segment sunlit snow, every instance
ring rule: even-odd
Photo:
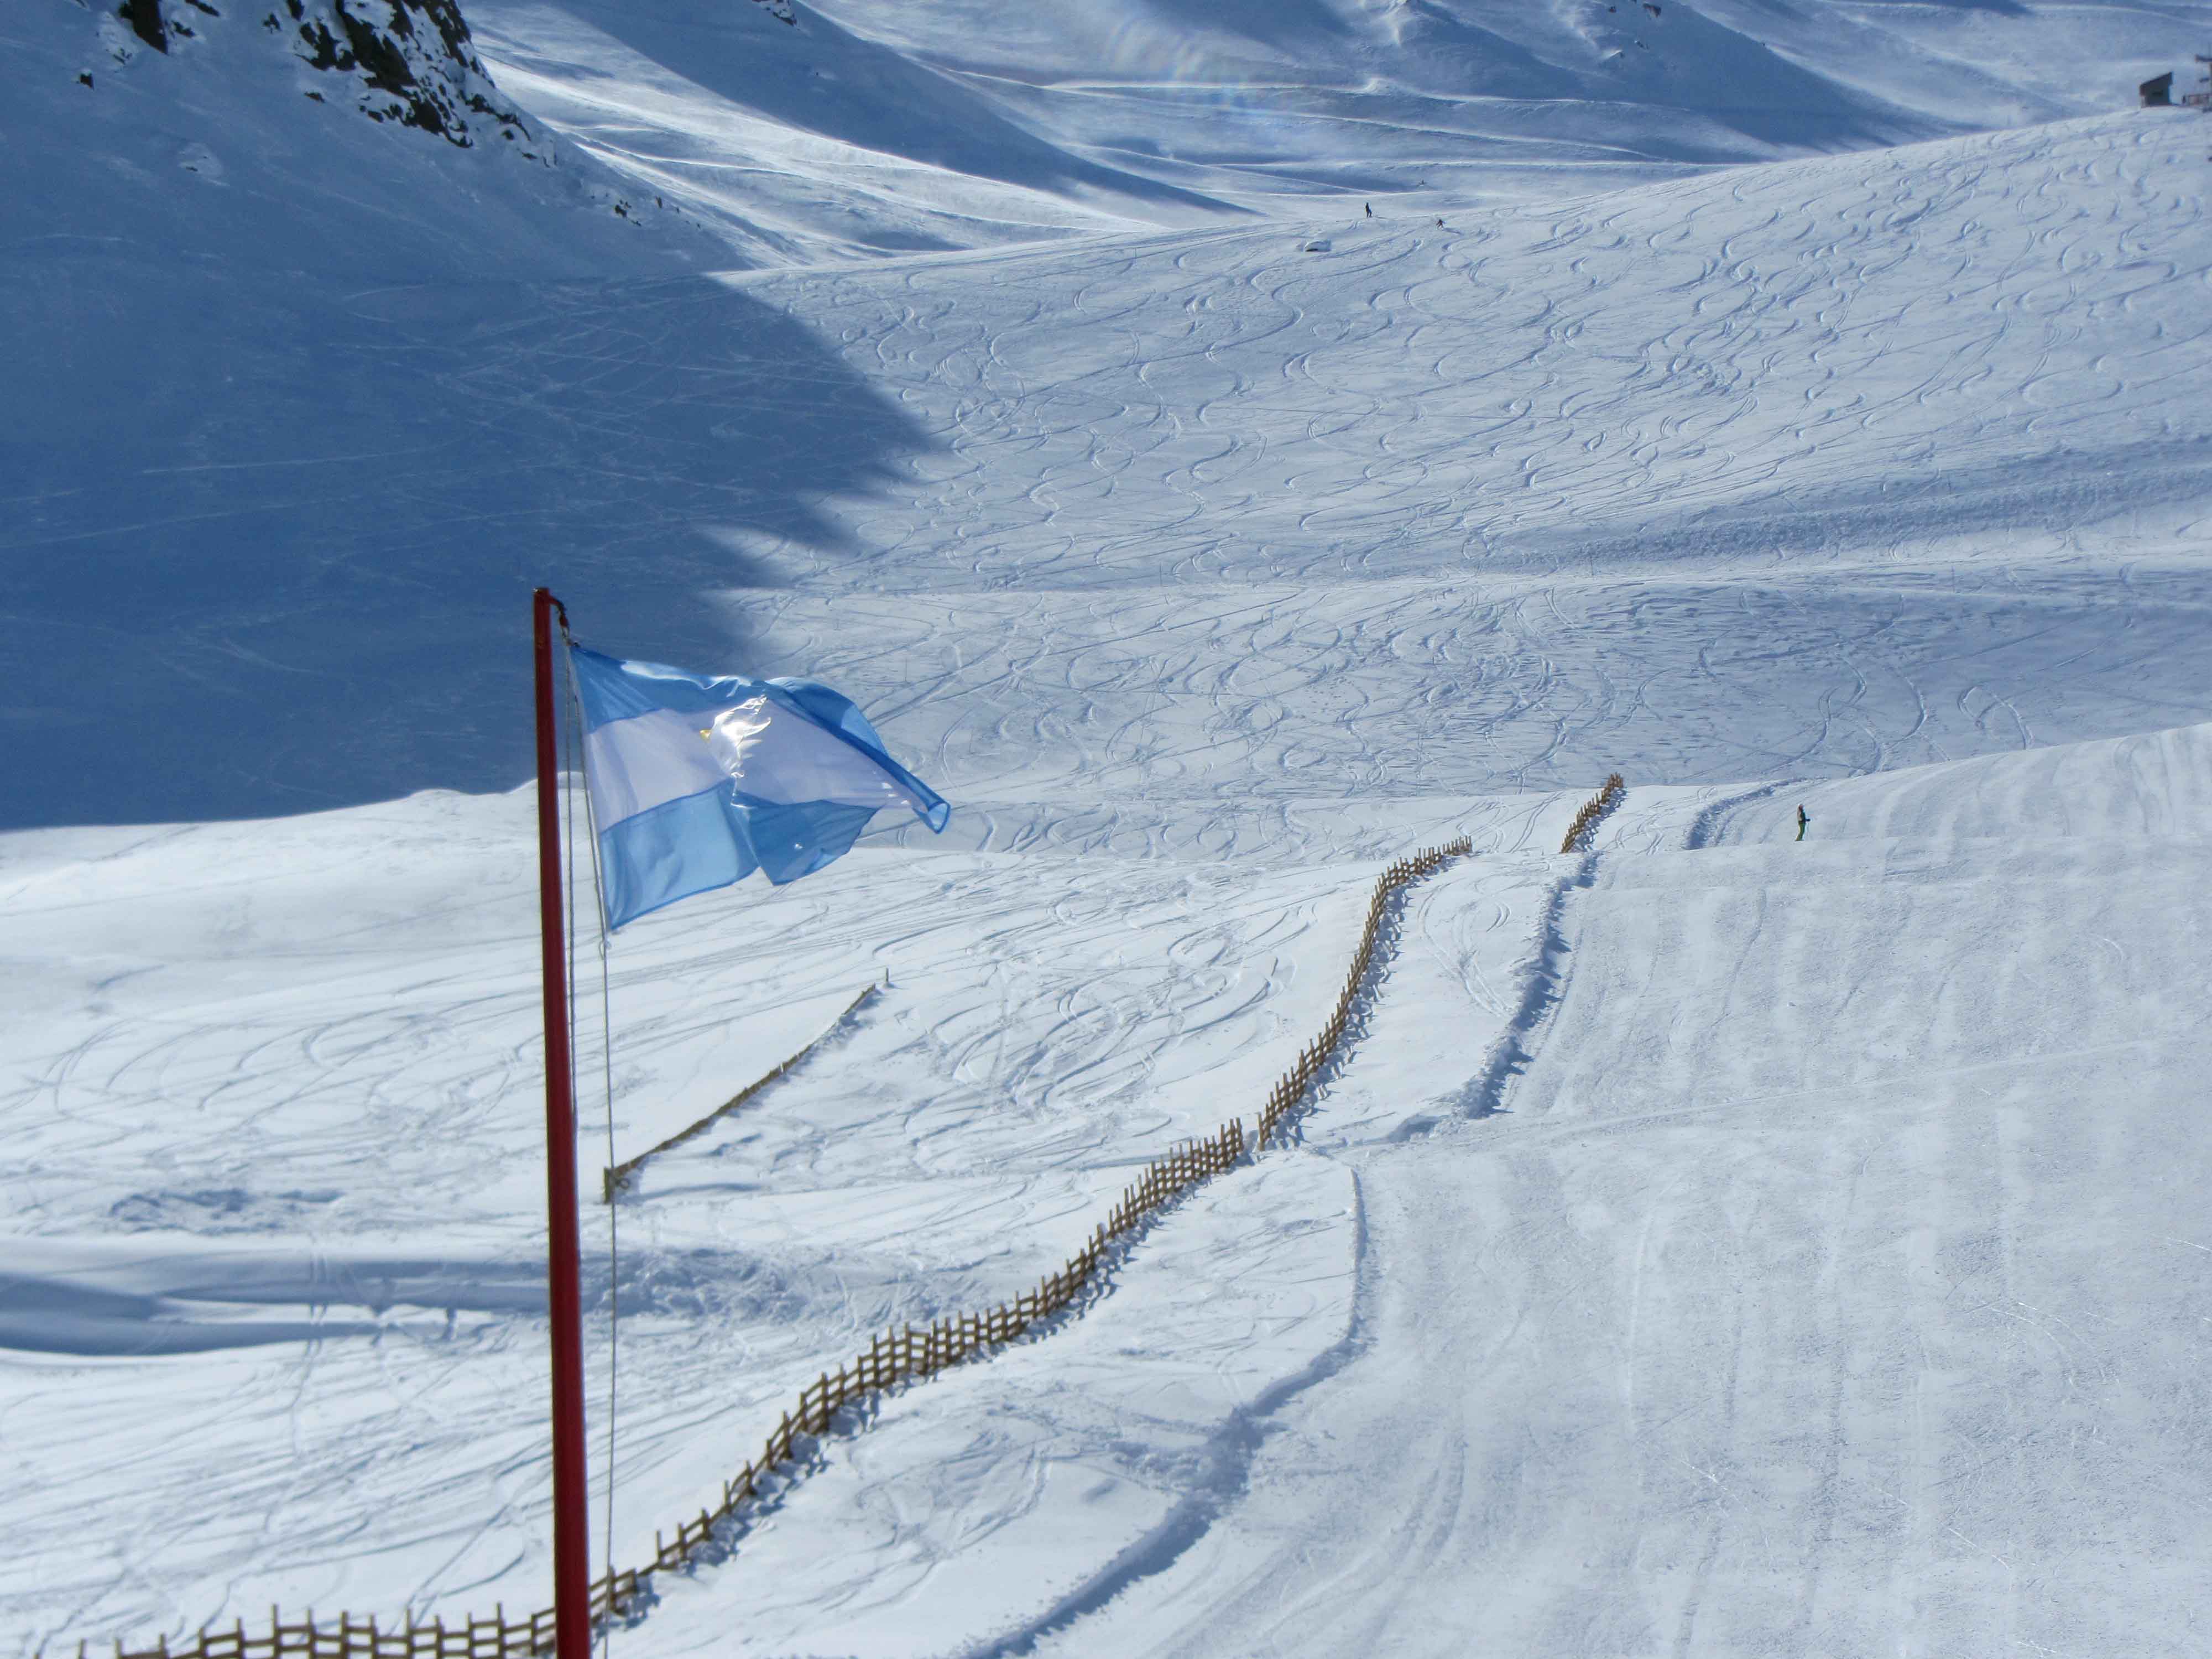
[[[468,147],[364,115],[254,15],[225,7],[155,52],[76,4],[8,15],[1,521],[15,666],[0,813],[8,1264],[0,1272],[0,1638],[24,1656],[293,1610],[452,1615],[550,1595],[540,1046],[526,614],[543,580],[605,651],[837,685],[956,811],[942,839],[891,819],[821,875],[684,902],[578,957],[594,1525],[625,1565],[750,1455],[799,1386],[886,1327],[997,1302],[1060,1263],[1147,1158],[1258,1106],[1329,1009],[1381,864],[1466,834],[1474,853],[1409,890],[1345,1054],[1297,1139],[1209,1184],[1143,1237],[1079,1318],[874,1407],[714,1561],[672,1576],[611,1650],[645,1656],[2187,1654],[2209,1616],[2204,986],[2212,979],[2212,412],[2203,118],[2132,108],[2135,82],[2212,48],[2212,5],[1536,3],[912,4],[481,0],[475,46],[528,136]],[[793,1073],[599,1204],[596,1170],[662,1140],[813,1038],[875,982]],[[1630,789],[1586,854],[1556,851],[1575,808],[1615,769]]]

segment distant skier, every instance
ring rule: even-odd
[[[1797,808],[1797,832],[1796,840],[1802,842],[1805,837],[1806,830],[1810,820],[1802,804]]]
[[[1374,216],[1372,211],[1371,204],[1364,204],[1365,217],[1370,218]]]

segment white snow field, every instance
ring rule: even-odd
[[[470,13],[501,86],[617,173],[697,214],[748,264],[817,263],[885,252],[991,246],[1089,232],[1309,212],[1350,195],[1407,214],[1679,175],[1698,165],[1903,142],[2100,112],[2132,103],[2135,85],[2203,50],[2197,4],[1756,3],[1754,0],[1434,0],[1422,4],[1309,0],[831,0],[794,9],[791,27],[730,0],[486,0]]]
[[[957,810],[942,839],[891,824],[805,883],[728,889],[655,915],[578,957],[587,1179],[716,1107],[889,975],[798,1070],[585,1212],[595,1524],[623,1565],[718,1492],[800,1386],[885,1326],[995,1303],[1059,1265],[1148,1158],[1258,1106],[1329,1007],[1379,865],[1464,833],[1474,853],[1409,890],[1340,1061],[1288,1146],[1206,1186],[1132,1243],[1095,1297],[1031,1340],[852,1414],[715,1559],[671,1576],[610,1650],[649,1656],[2195,1655],[2212,1620],[2212,1234],[2203,1208],[2212,810],[2212,240],[2201,118],[2128,109],[2134,82],[2212,41],[2212,5],[1845,3],[1032,4],[488,3],[468,9],[495,100],[474,144],[385,120],[247,9],[172,5],[166,49],[59,0],[0,15],[5,603],[15,658],[0,805],[0,1646],[26,1657],[288,1613],[456,1615],[550,1596],[540,1063],[523,607],[544,580],[602,649],[837,684]],[[1574,808],[1615,769],[1631,788],[1588,853],[1556,853]]]

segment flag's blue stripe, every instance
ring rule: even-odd
[[[758,868],[775,884],[786,884],[820,870],[848,852],[865,830],[876,809],[822,804],[781,805],[747,800],[718,789],[668,802],[612,825],[599,835],[608,926],[617,927],[687,896],[733,884]]]
[[[616,927],[686,896],[735,883],[758,866],[745,842],[730,833],[727,791],[719,789],[671,801],[623,820],[599,833],[608,926]]]
[[[878,809],[818,803],[785,805],[746,802],[741,798],[730,801],[729,810],[737,834],[744,839],[757,865],[774,884],[784,884],[822,869],[850,849]]]

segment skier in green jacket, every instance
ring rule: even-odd
[[[1796,840],[1802,842],[1805,837],[1806,830],[1810,820],[1802,804],[1797,806],[1797,832]]]

